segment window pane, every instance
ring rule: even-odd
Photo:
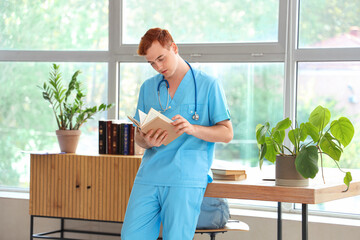
[[[182,1],[140,0],[124,0],[123,19],[123,43],[128,44],[138,44],[144,33],[150,28],[156,27],[165,28],[169,30],[177,43],[225,43],[233,42],[237,43],[242,42],[278,42],[278,28],[279,0],[258,0],[254,1],[242,0],[218,1],[211,0],[197,1],[186,0]]]
[[[11,50],[108,50],[108,1],[83,0],[49,1],[33,0],[35,1],[19,0],[2,0],[0,3],[0,27],[1,31],[0,40],[0,49]]]
[[[42,97],[41,91],[37,86],[42,84],[49,76],[49,72],[51,67],[51,63],[18,63],[2,62],[0,65],[0,83],[2,87],[0,94],[0,140],[0,186],[23,187],[28,187],[30,170],[29,165],[29,154],[21,152],[24,151],[34,151],[38,150],[55,151],[60,151],[59,149],[55,132],[57,125],[51,109],[48,104]],[[107,101],[107,64],[103,63],[59,63],[62,72],[62,76],[67,85],[73,73],[77,70],[83,71],[78,77],[83,84],[83,87],[87,93],[86,103],[90,105],[98,105]],[[96,114],[94,118],[83,125],[80,129],[82,133],[77,151],[77,153],[98,154],[98,118],[106,118],[106,115]]]
[[[138,97],[141,84],[147,79],[156,74],[153,68],[147,63],[120,63],[120,88],[119,111],[119,119],[128,121],[127,115],[134,116],[136,110]]]
[[[204,63],[198,64],[193,63],[192,67],[200,69],[209,74],[216,77],[221,81],[224,88],[231,114],[232,123],[234,128],[234,138],[232,142],[228,144],[217,144],[215,158],[230,161],[241,161],[244,165],[251,166],[258,166],[258,151],[255,136],[255,128],[258,123],[263,123],[268,120],[273,124],[283,118],[283,77],[284,75],[282,63]],[[134,115],[140,86],[144,80],[156,74],[149,64],[127,63],[122,63],[120,70],[120,119],[125,119],[128,114]]]
[[[321,105],[329,109],[332,115],[331,121],[337,119],[341,116],[349,117],[355,128],[355,134],[351,143],[345,148],[338,165],[345,169],[347,168],[356,170],[360,169],[360,162],[356,160],[360,154],[360,121],[360,62],[303,62],[298,64],[298,84],[297,107],[297,113],[299,122],[307,121],[310,113],[316,106]],[[353,204],[354,198],[349,198],[331,203],[311,205],[310,208],[329,211],[337,211],[353,213],[360,213],[360,207]],[[337,167],[331,158],[325,158],[324,162],[324,166],[329,167]],[[359,203],[360,197],[356,197]],[[351,174],[355,175],[355,171]]]
[[[360,0],[344,1],[324,1],[302,0],[300,2],[299,38],[299,48],[328,48],[351,47],[360,47]]]

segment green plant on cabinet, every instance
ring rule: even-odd
[[[113,107],[113,104],[105,104],[103,103],[98,106],[89,107],[85,105],[84,99],[86,95],[81,87],[81,83],[78,79],[78,75],[82,72],[78,69],[73,75],[69,83],[67,88],[64,87],[59,65],[53,64],[48,81],[43,83],[43,86],[37,86],[41,89],[43,98],[49,102],[55,117],[59,130],[78,130],[87,120],[92,119],[94,114],[105,111]]]

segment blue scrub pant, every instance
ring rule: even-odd
[[[121,232],[121,240],[154,240],[158,238],[160,230],[160,222],[163,225],[162,236],[164,240],[189,240],[193,239],[200,211],[201,205],[205,190],[205,188],[179,187],[157,186],[141,184],[134,184],[130,197],[127,208],[124,221]]]

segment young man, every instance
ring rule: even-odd
[[[146,150],[137,174],[129,201],[121,234],[122,240],[155,240],[159,235],[161,222],[163,226],[162,236],[164,240],[189,240],[193,239],[203,197],[207,184],[211,179],[208,175],[213,159],[214,147],[215,142],[230,142],[234,136],[224,93],[217,80],[196,69],[192,69],[190,65],[180,57],[177,46],[168,31],[160,28],[155,28],[147,31],[141,40],[138,50],[138,54],[143,56],[159,74],[145,81],[141,87],[138,102],[135,119],[139,120],[138,109],[146,113],[152,108],[162,112],[166,116],[174,120],[173,124],[178,132],[183,134],[168,145],[163,145],[168,133],[160,129],[154,129],[145,134],[137,129],[135,141]]]

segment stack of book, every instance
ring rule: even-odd
[[[135,140],[134,141],[135,133],[135,128],[132,123],[122,122],[115,120],[99,120],[99,154],[110,154],[129,155],[133,155],[137,154]]]
[[[246,172],[245,170],[237,169],[228,169],[212,168],[213,178],[215,180],[225,180],[236,181],[243,180],[247,178]]]

